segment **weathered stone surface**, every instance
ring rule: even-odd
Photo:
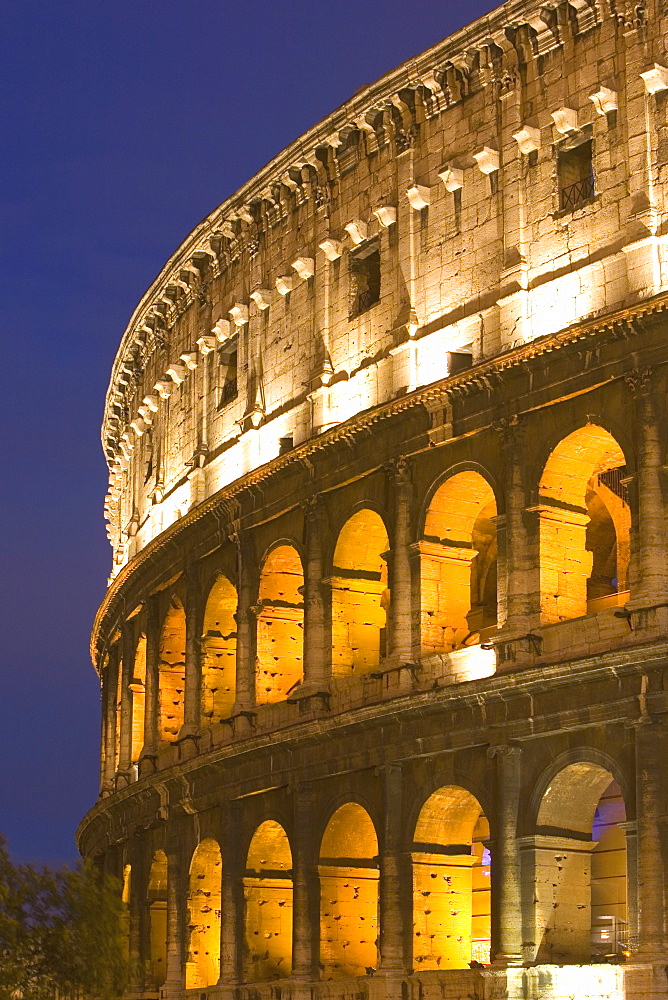
[[[124,878],[133,997],[258,1000],[619,998],[666,997],[665,776],[668,646],[666,245],[665,89],[663,5],[571,2],[507,5],[361,92],[290,147],[205,220],[173,255],[134,313],[115,361],[102,428],[111,479],[105,509],[115,558],[109,588],[95,623],[91,651],[103,685],[101,795],[79,828],[79,847]]]

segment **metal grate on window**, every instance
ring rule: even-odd
[[[627,469],[625,465],[617,468],[612,469],[599,473],[598,477],[599,481],[618,497],[628,506],[628,490],[625,480],[627,476]]]
[[[595,192],[593,174],[580,180],[561,189],[560,194],[560,206],[561,210],[574,210],[594,197]]]

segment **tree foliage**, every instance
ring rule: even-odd
[[[121,889],[117,880],[103,875],[92,866],[84,865],[76,869],[54,869],[12,864],[4,839],[0,837],[0,1000],[108,1000],[119,995],[122,989],[126,970]]]

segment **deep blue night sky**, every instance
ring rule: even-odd
[[[287,0],[282,4],[251,0],[234,5],[226,0],[64,0],[58,3],[7,0],[0,35],[0,170],[0,219],[3,293],[0,416],[2,423],[2,693],[0,701],[0,823],[15,860],[58,863],[76,858],[73,831],[97,795],[100,691],[88,655],[88,634],[111,564],[101,511],[107,478],[99,440],[99,425],[112,358],[133,308],[166,259],[201,218],[205,216],[287,144],[363,86],[495,6],[490,0],[442,3],[425,0]]]

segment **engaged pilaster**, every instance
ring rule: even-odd
[[[155,594],[149,597],[146,603],[146,666],[145,691],[144,741],[139,764],[139,773],[141,777],[153,771],[158,747],[158,715],[159,681],[160,629],[159,595]]]
[[[318,977],[315,971],[317,967],[319,944],[319,881],[317,875],[317,860],[313,856],[313,807],[311,785],[299,785],[294,790],[294,834],[292,846],[293,870],[293,920],[292,977],[305,983],[311,982]]]
[[[237,525],[230,536],[236,547],[237,561],[238,603],[236,616],[237,627],[236,672],[236,698],[232,713],[235,719],[235,731],[240,727],[244,730],[243,719],[247,721],[254,710],[256,685],[255,670],[257,639],[257,624],[255,615],[252,610],[254,602],[252,567],[253,552],[250,539]]]
[[[379,840],[379,931],[380,971],[390,977],[401,976],[405,973],[404,939],[405,934],[404,921],[406,894],[403,890],[403,877],[401,852],[402,812],[402,771],[399,765],[389,765],[379,768],[379,778],[382,788],[382,812],[383,826]],[[387,996],[394,995],[388,985]]]
[[[123,623],[121,631],[121,644],[122,652],[120,698],[120,724],[118,774],[119,779],[127,781],[131,767],[132,733],[132,692],[130,686],[133,676],[135,651],[134,628],[134,619]]]
[[[304,687],[307,694],[324,695],[328,692],[331,675],[331,609],[329,595],[322,581],[325,575],[323,545],[327,530],[327,520],[326,509],[322,497],[316,495],[304,504],[306,556],[304,587],[305,610],[304,621]]]
[[[103,747],[104,761],[102,791],[113,790],[116,768],[117,707],[117,696],[119,665],[119,644],[115,643],[109,648],[107,665],[103,675],[104,746]]]
[[[520,790],[520,748],[512,745],[500,745],[488,748],[488,757],[496,759],[496,802],[497,824],[492,846],[492,954],[493,964],[501,966],[522,964],[522,917],[520,883],[520,868],[517,838],[517,826]]]
[[[186,623],[185,658],[184,723],[180,731],[179,738],[194,737],[200,729],[201,691],[201,632],[200,591],[195,566],[189,566],[186,572],[186,604],[185,611]]]
[[[400,662],[411,661],[413,643],[412,639],[413,619],[410,546],[412,541],[411,531],[413,488],[409,464],[402,458],[388,466],[388,475],[391,488],[393,525],[389,580],[391,597],[390,632],[390,655]]]

